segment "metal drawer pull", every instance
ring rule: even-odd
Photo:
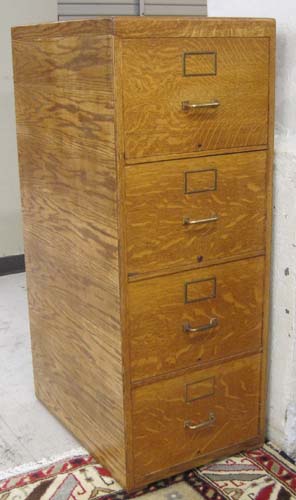
[[[199,424],[196,424],[191,421],[185,421],[184,423],[184,427],[191,430],[196,430],[208,427],[214,425],[215,421],[216,423],[216,418],[214,413],[210,411],[209,415],[209,419]]]
[[[207,223],[214,222],[218,220],[220,218],[216,215],[213,216],[208,218],[203,219],[193,220],[188,217],[184,217],[183,220],[183,225],[191,225]]]
[[[188,101],[183,101],[182,104],[182,110],[185,111],[202,108],[215,108],[219,106],[220,104],[220,102],[216,100],[214,101],[203,103],[195,103]]]
[[[212,318],[211,318],[209,323],[207,324],[196,327],[191,327],[189,323],[187,321],[183,326],[183,331],[187,333],[196,333],[214,328],[218,325],[218,321],[216,317]]]

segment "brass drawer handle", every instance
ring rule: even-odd
[[[196,424],[191,421],[186,421],[184,422],[184,426],[186,429],[195,430],[196,430],[208,427],[214,425],[215,421],[216,423],[216,418],[214,412],[210,412],[209,414],[209,418],[208,420],[198,424]]]
[[[207,223],[218,221],[219,217],[216,215],[213,216],[208,218],[203,219],[193,220],[188,217],[184,217],[183,220],[183,225],[191,225]]]
[[[183,331],[186,333],[196,333],[214,328],[218,325],[218,321],[216,317],[212,318],[211,318],[209,323],[207,324],[196,327],[191,327],[189,323],[187,321],[183,326]]]
[[[202,108],[215,108],[219,106],[220,104],[220,102],[216,100],[214,101],[202,103],[195,103],[188,101],[183,101],[182,104],[182,110],[185,111],[197,109]]]

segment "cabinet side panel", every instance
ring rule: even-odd
[[[113,69],[113,37],[87,35],[20,41],[13,42],[17,128],[25,239],[33,360],[37,396],[112,473],[120,482],[124,483],[125,469],[124,428],[118,254],[117,199],[114,118]]]

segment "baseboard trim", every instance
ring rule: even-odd
[[[24,254],[20,254],[20,255],[9,256],[3,257],[0,258],[0,276],[25,272],[25,259]]]

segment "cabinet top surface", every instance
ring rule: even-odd
[[[159,17],[118,16],[114,17],[100,17],[93,19],[89,19],[59,22],[13,27],[12,30],[12,38],[14,41],[21,40],[36,40],[44,38],[54,38],[68,36],[74,36],[90,34],[100,36],[116,36],[124,38],[169,37],[216,37],[225,36],[260,37],[264,36],[268,37],[273,36],[275,29],[275,20],[267,18],[225,18],[203,17]]]

